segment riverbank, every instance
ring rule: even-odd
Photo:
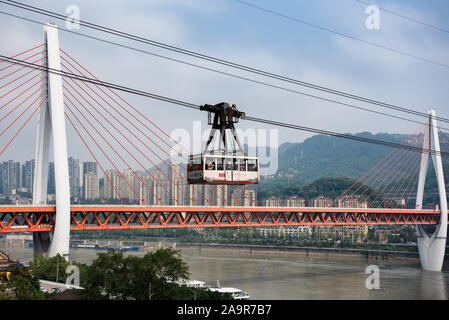
[[[134,246],[139,247],[139,251],[151,251],[163,247],[170,247],[182,250],[198,250],[199,252],[218,251],[225,253],[228,252],[235,254],[256,255],[290,256],[294,255],[304,257],[358,257],[367,259],[382,260],[399,259],[414,260],[419,261],[419,253],[417,252],[392,250],[339,248],[311,247],[286,246],[264,245],[236,244],[202,243],[170,242],[157,241],[155,242],[127,241],[105,241],[98,240],[91,242],[98,244]],[[12,248],[28,247],[31,242],[18,240],[14,241],[9,240],[7,241],[0,241],[2,244]],[[75,240],[70,243],[75,244],[87,243],[86,241]],[[449,253],[446,253],[445,260],[449,261]]]
[[[370,259],[380,259],[384,260],[395,259],[419,260],[419,256],[418,252],[397,251],[385,250],[354,249],[338,248],[305,247],[287,246],[252,245],[230,244],[220,244],[206,243],[202,244],[196,243],[177,243],[176,248],[183,250],[197,250],[206,252],[209,251],[228,251],[237,254],[237,253],[253,255],[296,255],[308,257],[320,257],[325,256],[329,257],[346,256],[354,257],[355,256]],[[446,254],[445,260],[449,260],[449,255]]]
[[[183,250],[196,250],[205,252],[209,250],[225,252],[230,252],[238,254],[261,255],[294,255],[306,257],[314,257],[325,256],[329,257],[346,256],[385,260],[392,259],[408,259],[419,260],[419,256],[418,252],[409,251],[372,249],[354,248],[337,248],[315,247],[284,246],[268,245],[238,244],[209,243],[160,241],[152,242],[122,241],[94,241],[98,244],[112,244],[132,246],[139,246],[144,251],[149,251],[164,247],[171,247]],[[449,254],[445,256],[449,261]]]

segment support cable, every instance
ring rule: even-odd
[[[7,106],[12,102],[16,100],[18,98],[22,96],[29,91],[38,84],[42,82],[42,81],[40,78],[38,81],[33,84],[32,85],[21,92],[13,98],[12,98],[7,102],[1,106],[0,105],[0,110],[1,110]],[[36,91],[32,93],[27,99],[36,92]],[[21,103],[22,105],[24,101],[19,104],[19,107]],[[41,86],[40,88],[42,88]]]
[[[68,104],[65,104],[68,109],[71,113],[73,117],[74,117],[84,130],[89,136],[92,140],[97,146],[100,150],[113,166],[125,182],[130,188],[133,191],[137,198],[139,198],[139,197],[134,189],[123,175],[120,170],[119,171],[115,164],[110,158],[104,151],[98,143],[89,132],[78,118],[71,110],[67,105]],[[121,199],[124,204],[124,200],[122,197]]]
[[[85,140],[84,139],[81,135],[69,116],[66,112],[64,112],[71,125],[84,144],[95,161],[99,166],[103,172],[104,176],[108,179],[111,185],[120,198],[121,201],[124,205],[124,201],[123,198],[119,192],[116,188],[114,184],[110,179],[108,174],[106,172],[103,167],[97,159]]]
[[[171,51],[222,65],[233,68],[290,83],[303,86],[317,90],[376,105],[384,108],[393,109],[397,111],[415,114],[427,118],[427,114],[421,112],[387,103],[366,98],[356,95],[347,93],[342,91],[324,87],[296,79],[265,71],[263,70],[247,66],[196,52],[134,35],[81,20],[76,20],[80,25],[102,32],[110,34],[127,39],[143,43]],[[22,9],[65,21],[71,18],[61,14],[15,1],[10,0],[8,1],[0,0],[0,3],[7,4]],[[449,65],[442,64],[425,58],[420,59],[449,68]],[[16,14],[3,13],[8,15],[18,17]],[[413,55],[408,55],[411,57],[420,58]],[[402,51],[396,50],[399,53],[404,54]],[[437,120],[443,121],[443,117]],[[31,21],[31,19],[21,18]],[[449,123],[449,119],[445,120]],[[80,33],[72,32],[76,34]],[[65,31],[65,29],[60,29]]]
[[[390,171],[391,166],[383,173],[382,174],[379,178],[383,176],[385,172],[389,172],[378,185],[375,189],[367,198],[368,200],[375,193],[380,186],[384,185],[383,189],[379,192],[377,192],[377,196],[376,197],[369,205],[369,207],[380,197],[388,186],[392,183],[394,179],[399,173],[399,168],[402,168],[404,162],[406,163],[408,162],[410,158],[411,152],[407,152],[400,162],[396,164],[394,168]],[[389,181],[385,186],[384,184],[387,179],[393,174],[394,171],[395,173],[393,177],[394,178],[389,179]],[[413,153],[412,158],[418,156],[420,155],[418,154],[414,154]],[[419,141],[416,142],[419,143]]]
[[[303,131],[332,136],[364,142],[411,150],[418,152],[423,151],[419,148],[413,147],[386,141],[361,137],[348,134],[343,134],[325,130],[288,123],[249,116],[246,116],[245,120],[287,128]],[[195,110],[199,110],[200,106],[195,104],[176,99],[158,95],[152,93],[126,87],[77,75],[64,72],[46,67],[35,66],[28,63],[30,67],[61,75],[62,76],[100,85],[118,90],[166,102]],[[428,151],[433,154],[439,154],[448,158],[449,153],[441,152],[436,152],[435,150],[427,149],[424,151]],[[1,58],[6,56],[0,55]]]
[[[120,134],[140,153],[149,161],[151,162],[153,166],[161,172],[170,182],[174,183],[154,162],[150,159],[133,143],[118,129],[100,112],[70,84],[64,79],[64,82],[74,90],[93,108],[95,109],[97,113],[101,116]],[[94,98],[82,88],[79,84],[72,80],[75,84],[104,110],[116,120],[123,127],[136,138],[149,150],[168,166],[171,167],[161,157],[150,148],[125,125],[114,116],[105,108]],[[128,121],[131,125],[135,126],[132,122],[127,119],[111,105],[107,101],[103,99],[106,103]],[[183,189],[178,186],[176,187],[193,201],[185,192]],[[165,189],[165,187],[147,171],[156,181]],[[96,94],[102,98],[102,97],[86,84],[85,85],[87,86]],[[175,202],[179,201],[174,198],[172,194],[169,192]],[[99,120],[96,117],[95,119],[103,126]],[[173,168],[171,165],[172,170],[177,173]],[[141,130],[136,127],[139,131]],[[135,157],[130,154],[133,158]],[[146,136],[142,131],[142,133]]]
[[[156,196],[152,190],[143,182],[141,178],[131,167],[116,150],[107,140],[98,130],[76,106],[64,93],[64,96],[76,109],[89,124],[95,131],[106,143],[113,151],[128,167],[133,173],[142,183],[154,196]],[[134,188],[132,188],[137,198],[138,200],[139,198],[139,203],[144,203],[143,199],[138,196],[137,195]],[[65,103],[66,106],[72,114],[74,114],[70,107],[66,104]],[[65,87],[63,88],[67,90]]]
[[[392,166],[396,164],[400,159],[403,159],[403,157],[408,155],[411,151],[403,150],[401,152],[389,161],[382,166],[373,176],[373,177],[377,175],[381,169],[382,170],[391,160],[395,160],[394,161],[390,163],[386,170],[382,171],[380,175],[373,181],[371,183],[363,192],[362,194],[357,197],[355,201],[356,201],[362,197],[367,191],[371,189],[384,174],[390,170]],[[367,199],[378,189],[379,185],[378,185],[370,194],[367,198]],[[417,140],[418,135],[416,135],[410,143],[412,143]],[[355,195],[353,193],[351,196]]]
[[[64,79],[64,82],[79,95],[93,108],[118,132],[130,143],[132,144],[126,136],[119,130],[109,121],[82,95],[72,86]],[[107,112],[129,132],[132,134],[132,132],[117,119],[106,109],[93,98],[88,94],[91,99],[92,99]],[[175,202],[176,200],[173,196],[163,185],[163,184],[147,171],[150,175],[162,188],[168,192]],[[141,150],[134,145],[134,147],[150,161],[161,173],[165,175],[161,169],[144,154],[141,151]],[[94,117],[74,95],[65,87],[68,92],[81,104],[91,115],[93,117],[101,124],[102,123],[98,121],[98,119]],[[146,170],[144,166],[141,165],[129,151],[127,151],[127,149],[122,146],[143,168],[145,170]],[[118,140],[116,140],[119,144]],[[109,132],[107,129],[106,130]]]
[[[14,140],[20,133],[25,126],[39,109],[42,105],[47,99],[48,98],[44,98],[40,103],[36,109],[32,112],[28,118],[15,134],[6,145],[0,152],[0,157],[4,152]],[[3,135],[3,132],[2,133]]]
[[[23,110],[21,114],[8,126],[0,133],[0,137],[15,123],[31,108],[38,99],[42,98],[43,95],[47,93],[43,91],[40,95],[33,100],[25,110]]]

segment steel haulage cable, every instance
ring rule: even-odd
[[[60,30],[78,35],[90,39],[99,41],[145,54],[164,59],[169,61],[178,63],[223,75],[246,81],[292,93],[340,105],[342,106],[360,110],[376,114],[414,123],[422,124],[421,122],[407,118],[359,106],[319,96],[296,90],[257,80],[223,71],[181,60],[159,54],[158,54],[116,42],[76,32],[72,30],[64,29],[58,29]],[[0,14],[6,15],[26,21],[41,25],[45,23],[39,21],[0,11]],[[441,129],[449,131],[446,127]]]
[[[19,63],[26,65],[32,68],[60,75],[66,77],[99,85],[113,89],[162,101],[188,108],[196,110],[200,110],[200,105],[191,103],[177,99],[159,95],[153,93],[132,88],[107,82],[58,70],[44,66],[41,66],[26,62],[20,61]],[[449,157],[449,153],[423,148],[414,147],[387,141],[361,137],[347,134],[343,134],[321,129],[309,127],[288,123],[260,118],[250,116],[246,116],[245,120],[282,127],[303,131],[332,136],[364,142],[412,150],[418,152],[429,152],[433,154],[438,154],[445,157]],[[0,57],[14,61],[18,60],[0,54]]]
[[[426,113],[421,112],[368,98],[321,86],[273,73],[214,57],[160,42],[138,36],[96,24],[81,20],[76,21],[81,25],[99,31],[135,41],[147,44],[168,50],[219,64],[271,78],[290,83],[303,86],[352,99],[368,103],[402,112],[410,113],[418,116],[427,117]],[[0,2],[9,5],[29,11],[66,21],[69,17],[61,14],[15,1],[6,1],[0,0]],[[442,118],[438,118],[438,120],[449,123],[449,119]],[[439,64],[448,68],[449,65]],[[440,63],[432,62],[436,64]]]

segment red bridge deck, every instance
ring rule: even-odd
[[[224,207],[144,206],[71,206],[71,230],[91,230],[161,228],[192,228],[215,227],[244,227],[299,226],[311,225],[315,226],[336,225],[342,226],[361,225],[414,225],[435,224],[439,222],[440,211],[430,210],[355,208],[268,207]],[[54,230],[56,206],[20,206],[10,207],[0,206],[0,233],[48,231]]]

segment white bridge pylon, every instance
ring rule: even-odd
[[[66,134],[62,82],[61,75],[47,71],[43,80],[48,84],[42,89],[47,91],[47,102],[42,107],[39,114],[36,145],[36,162],[33,195],[33,205],[45,205],[47,201],[48,168],[51,144],[53,140],[53,150],[56,196],[56,210],[55,227],[53,233],[47,232],[37,232],[33,233],[34,253],[40,256],[52,257],[59,253],[68,260],[69,254],[70,224],[70,197]],[[58,33],[57,26],[52,24],[45,24],[43,30],[46,59],[46,67],[61,71]]]
[[[431,109],[428,111],[429,117],[429,121],[428,134],[424,140],[423,145],[423,150],[429,150],[422,153],[418,187],[416,202],[416,209],[422,209],[424,189],[430,158],[432,158],[434,170],[436,174],[439,193],[440,207],[441,214],[439,222],[436,226],[435,232],[430,236],[421,225],[416,226],[416,230],[418,247],[422,268],[431,271],[441,271],[444,260],[447,233],[448,213],[446,191],[442,164],[438,131],[435,110]]]

